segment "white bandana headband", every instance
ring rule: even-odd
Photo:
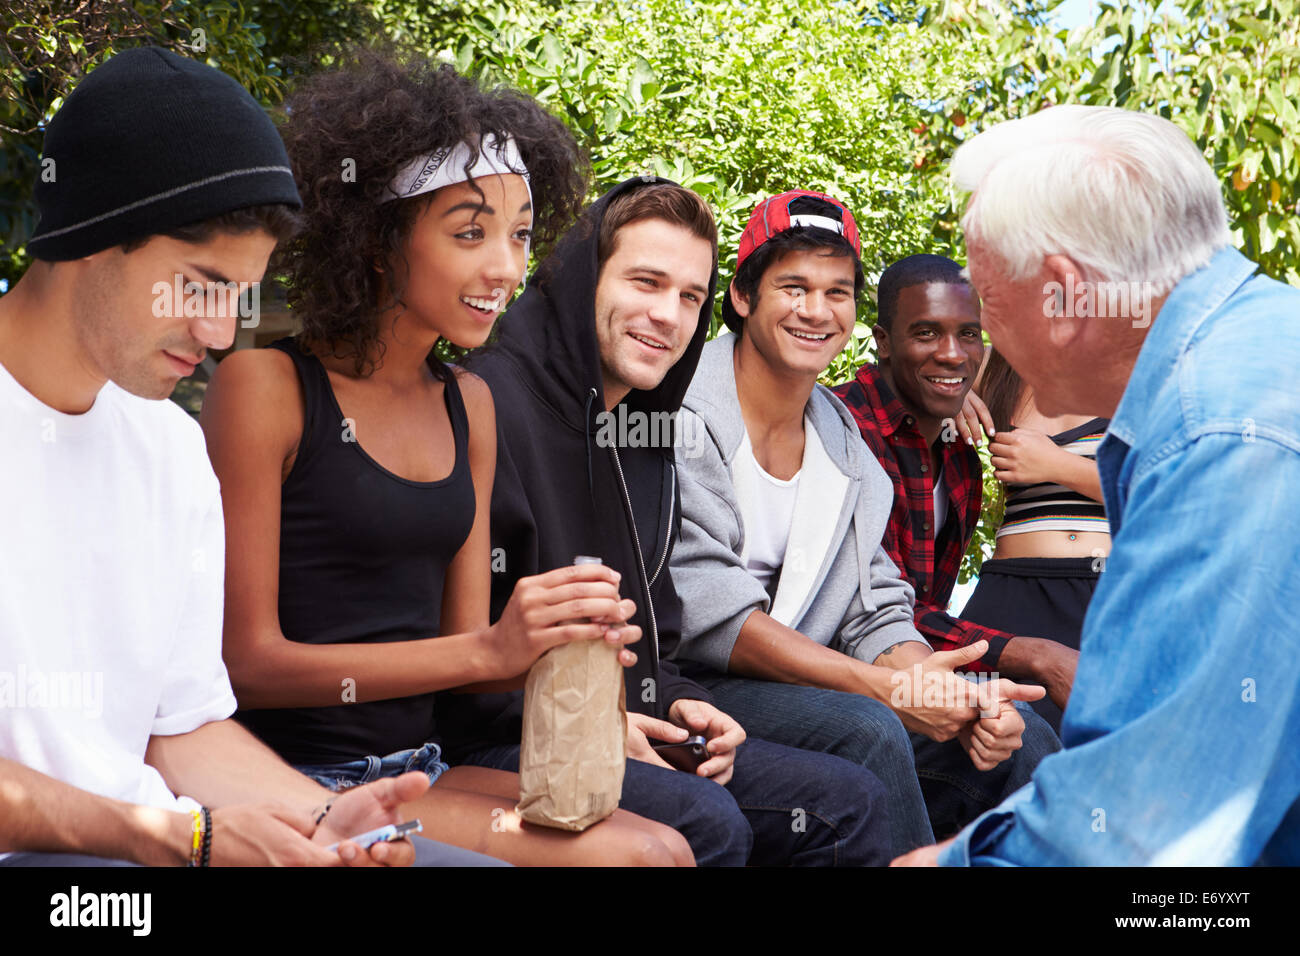
[[[477,153],[463,141],[450,148],[443,148],[429,154],[416,157],[400,170],[388,186],[388,194],[381,199],[381,203],[426,193],[442,187],[492,175],[518,174],[522,176],[528,189],[530,203],[532,199],[528,173],[513,137],[507,137],[503,145],[494,135],[490,135],[485,146],[480,144]],[[467,174],[465,166],[472,158],[472,163]]]
[[[485,146],[481,143],[477,153],[463,141],[450,148],[442,148],[432,153],[416,157],[403,167],[389,184],[386,195],[380,199],[380,204],[397,199],[403,199],[429,192],[445,186],[494,175],[518,174],[523,178],[530,207],[532,198],[529,174],[513,137],[508,136],[502,144],[494,134],[489,134]],[[525,244],[525,259],[528,254],[531,242]],[[467,173],[465,167],[472,158],[472,164]]]

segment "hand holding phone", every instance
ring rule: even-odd
[[[409,834],[422,832],[422,823],[416,819],[395,825],[391,824],[350,838],[346,842],[352,842],[363,850],[367,850],[376,843],[383,842],[390,842],[402,839]],[[329,845],[326,849],[331,852],[337,852],[340,844],[336,843]]]
[[[651,745],[655,753],[676,769],[693,774],[709,757],[706,738],[700,735],[694,735],[679,743],[656,743]]]

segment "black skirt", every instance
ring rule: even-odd
[[[1025,558],[986,560],[981,569],[977,586],[963,610],[962,619],[1017,635],[1048,638],[1078,650],[1085,613],[1099,578],[1101,562],[1091,557],[1075,558]],[[1062,713],[1049,697],[1030,704],[1059,733]]]

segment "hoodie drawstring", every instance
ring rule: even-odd
[[[591,445],[591,406],[597,395],[597,390],[593,387],[589,389],[585,405],[584,416],[584,434],[586,446],[586,456],[589,496],[594,507],[595,502],[594,495],[593,462],[593,455]]]

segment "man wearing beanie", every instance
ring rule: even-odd
[[[221,499],[199,427],[166,397],[210,350],[230,347],[238,313],[213,307],[205,289],[257,283],[300,202],[287,157],[272,122],[245,89],[215,69],[159,49],[134,49],[113,57],[83,80],[47,126],[42,180],[35,189],[42,219],[28,247],[36,261],[0,303],[0,497],[9,509],[0,548],[0,855],[0,865],[85,865],[115,860],[151,864],[408,864],[417,856],[411,843],[376,844],[368,853],[346,838],[394,822],[400,805],[429,786],[423,773],[385,780],[337,798],[293,770],[230,719],[236,705],[221,657],[224,550]]]
[[[682,532],[669,567],[684,608],[678,656],[684,672],[703,684],[752,734],[791,746],[829,752],[868,768],[886,785],[894,850],[901,852],[932,843],[936,830],[944,837],[1026,781],[1040,757],[1060,747],[1047,725],[1027,708],[1024,717],[1011,700],[1039,698],[1045,691],[1004,681],[976,686],[954,674],[984,653],[983,644],[935,654],[913,624],[913,591],[880,545],[893,500],[892,484],[865,444],[842,402],[817,382],[851,335],[863,282],[857,224],[842,202],[820,193],[797,189],[765,200],[755,209],[740,241],[736,276],[724,301],[723,316],[732,332],[705,345],[678,421],[685,434],[707,435],[702,454],[676,456],[681,480]]]

